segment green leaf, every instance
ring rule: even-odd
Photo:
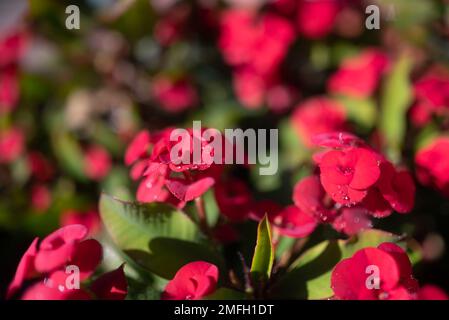
[[[115,244],[140,266],[166,279],[172,278],[178,269],[189,262],[203,260],[219,265],[221,261],[214,252],[201,242],[203,238],[197,225],[184,213],[169,205],[158,203],[141,204],[121,201],[102,193],[100,201],[100,211],[105,227]]]
[[[384,242],[393,242],[407,249],[407,243],[399,236],[379,230],[372,229],[364,231],[353,237],[347,240],[336,240],[323,242],[307,250],[295,261],[291,265],[286,275],[283,276],[273,290],[275,297],[293,299],[324,299],[332,296],[333,292],[330,286],[331,274],[333,269],[337,263],[343,259],[351,257],[358,250],[368,247],[375,247]]]
[[[257,278],[263,278],[267,279],[270,277],[273,264],[274,260],[274,249],[272,244],[271,235],[270,224],[266,214],[265,217],[259,222],[258,229],[257,240],[252,262],[251,269],[251,273]]]
[[[406,131],[406,113],[412,101],[412,90],[409,77],[412,67],[411,60],[405,57],[401,57],[396,63],[386,81],[383,90],[381,104],[381,109],[380,130],[385,141],[387,152],[391,159],[396,162],[400,160],[401,149]]]
[[[78,143],[69,133],[63,132],[57,132],[55,131],[52,135],[53,150],[55,154],[62,166],[68,173],[82,181],[86,180],[83,163],[84,163],[84,159],[83,154],[81,148]]]
[[[375,124],[377,116],[377,112],[376,105],[374,101],[370,99],[364,99],[342,96],[337,98],[344,107],[348,115],[349,119],[355,122],[359,126],[364,129],[368,130],[372,128]]]

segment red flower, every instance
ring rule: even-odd
[[[420,288],[417,295],[417,299],[420,300],[449,300],[449,297],[443,290],[436,286],[432,285],[424,285],[424,286]]]
[[[381,175],[378,184],[379,190],[383,197],[391,206],[396,212],[405,213],[411,211],[414,205],[415,191],[415,185],[413,179],[408,171],[403,170],[399,171],[396,170],[391,163],[383,162],[381,165]]]
[[[422,185],[433,187],[440,191],[444,196],[449,196],[449,137],[438,137],[429,144],[419,150],[415,156],[416,174],[419,181]]]
[[[263,103],[266,89],[266,85],[264,77],[255,72],[249,68],[239,68],[234,71],[233,76],[233,87],[236,95],[243,106],[249,109],[256,109],[260,107]]]
[[[317,220],[314,216],[304,212],[292,204],[291,206],[288,206],[273,216],[269,216],[270,221],[271,221],[274,228],[276,230],[282,235],[289,237],[296,238],[301,238],[309,236],[315,229],[317,225]]]
[[[203,151],[210,147],[203,135],[204,127],[197,138],[192,129],[186,130],[184,136],[179,136],[177,141],[171,141],[172,128],[168,128],[153,136],[151,146],[149,133],[141,132],[132,142],[127,151],[126,163],[130,164],[137,160],[131,172],[131,176],[135,180],[143,178],[138,188],[137,195],[137,200],[143,202],[169,202],[178,207],[183,207],[185,203],[199,197],[212,187],[221,172],[220,166],[205,158],[205,154],[214,154],[214,150]],[[198,142],[202,155],[199,163],[194,163],[194,150]],[[180,143],[184,144],[180,155],[178,148]],[[174,159],[172,153],[178,151],[178,158]],[[173,173],[183,173],[183,177],[178,174],[174,177],[169,176]],[[178,163],[178,160],[188,160],[187,163]],[[211,139],[218,139],[214,135]],[[152,146],[150,155],[148,150]],[[221,150],[223,157],[225,153]]]
[[[358,203],[366,196],[368,188],[375,184],[380,175],[380,163],[379,156],[374,152],[364,148],[352,148],[344,151],[336,150],[327,152],[322,158],[319,165],[321,173],[320,176],[322,185],[328,194],[337,202],[345,205]]]
[[[388,63],[388,58],[382,53],[374,49],[369,49],[354,57],[344,60],[340,68],[329,80],[328,85],[329,93],[346,95],[361,98],[365,98],[371,96],[376,89],[381,76],[387,67]]]
[[[31,204],[34,210],[38,211],[39,212],[45,212],[49,207],[51,203],[51,193],[46,185],[38,184],[32,187],[31,192]]]
[[[411,273],[411,264],[406,254],[403,249],[392,243],[383,243],[377,248],[365,248],[358,251],[350,258],[340,261],[335,267],[332,273],[331,280],[331,286],[334,292],[336,298],[346,300],[385,300],[412,299],[417,289],[417,284]],[[378,276],[378,282],[375,280]]]
[[[0,68],[16,63],[22,53],[25,46],[26,39],[26,35],[22,32],[13,32],[15,33],[10,33],[0,39]]]
[[[106,176],[109,172],[111,167],[111,160],[109,154],[106,149],[100,146],[90,146],[86,151],[84,155],[84,166],[85,174],[91,179],[96,180],[100,180]]]
[[[292,124],[301,139],[306,146],[310,147],[314,144],[312,139],[315,135],[337,131],[345,130],[346,124],[346,114],[344,108],[338,102],[325,98],[311,98],[297,106],[291,118]]]
[[[7,113],[13,110],[17,103],[19,98],[19,87],[18,80],[17,71],[15,66],[9,66],[0,70],[0,114]]]
[[[100,244],[95,240],[84,240],[88,234],[88,230],[82,225],[69,225],[57,230],[42,240],[35,261],[36,270],[40,272],[49,272],[59,268],[67,264],[77,264],[78,260],[82,259],[82,253],[86,252],[91,263],[85,264],[86,268],[82,268],[79,264],[81,274],[86,277],[92,273],[102,258],[102,252]]]
[[[164,110],[173,113],[178,113],[190,108],[196,104],[198,99],[196,91],[191,83],[184,79],[174,81],[165,77],[160,77],[153,80],[151,88],[152,95]]]
[[[79,280],[83,281],[91,275],[100,263],[102,256],[102,247],[95,239],[85,239],[88,231],[83,225],[69,225],[57,230],[48,236],[38,245],[38,238],[35,239],[22,258],[19,264],[15,275],[8,289],[7,297],[11,299],[23,287],[26,280],[38,279],[25,290],[21,298],[27,300],[33,300],[90,299],[95,298],[83,287],[66,287],[68,280],[72,281],[76,278],[68,279],[72,272],[67,272],[68,267],[76,266],[79,271]],[[122,265],[119,269],[101,276],[90,285],[90,291],[95,293],[97,299],[121,299],[125,298],[127,290],[126,280],[123,273]]]
[[[217,183],[214,188],[215,198],[221,214],[222,214],[232,221],[242,221],[248,219],[249,210],[253,200],[249,189],[247,185],[241,180],[234,179],[229,181]]]
[[[449,96],[448,92],[449,88],[449,76],[446,72],[442,73],[437,70],[432,70],[419,79],[414,85],[415,103],[411,109],[410,114],[412,122],[417,126],[423,126],[430,121],[433,115],[443,116],[444,115],[449,115]]]
[[[5,131],[0,131],[0,163],[9,163],[14,161],[20,156],[24,149],[24,136],[21,130],[17,128],[12,128]]]
[[[214,292],[218,281],[219,271],[215,265],[202,261],[197,261],[186,264],[178,270],[173,279],[166,286],[161,298],[165,300],[197,300]]]
[[[226,62],[234,67],[234,88],[241,103],[248,108],[257,108],[262,105],[270,89],[280,84],[278,73],[279,66],[285,58],[289,45],[294,41],[294,31],[289,21],[282,17],[272,13],[266,13],[259,17],[249,10],[229,10],[222,14],[219,46]],[[273,97],[270,97],[270,104],[274,107],[285,107],[284,101],[276,101],[279,105],[273,104]]]
[[[333,205],[332,201],[327,201],[325,191],[322,186],[318,177],[314,176],[310,176],[304,178],[297,183],[294,188],[293,193],[293,201],[296,206],[306,213],[313,215],[318,219],[324,222],[328,221],[333,219],[336,213],[331,207]]]
[[[100,231],[101,225],[100,216],[96,210],[90,210],[85,212],[81,212],[73,210],[68,210],[63,212],[60,218],[60,224],[62,227],[70,225],[77,224],[82,225],[88,229],[88,234],[92,236],[96,234]]]
[[[33,177],[40,181],[46,181],[50,180],[53,176],[54,172],[54,168],[50,162],[46,158],[43,154],[37,151],[33,151],[28,154],[28,165],[30,169],[31,173]]]
[[[65,285],[67,279],[69,275],[62,271],[56,271],[43,281],[39,281],[27,289],[21,298],[23,300],[90,300],[91,298],[88,292],[81,288],[79,289],[70,289],[66,290]]]
[[[334,25],[336,17],[340,8],[339,0],[317,0],[313,1],[305,0],[299,0],[298,12],[298,16],[297,20],[299,32],[306,37],[314,39],[323,37],[330,33]]]

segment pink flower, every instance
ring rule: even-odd
[[[338,102],[325,98],[311,98],[300,104],[296,108],[292,116],[291,121],[294,128],[305,145],[309,147],[313,145],[313,137],[319,134],[327,133],[336,131],[345,130],[346,126],[346,113],[343,107]]]
[[[109,172],[111,168],[111,160],[109,154],[106,149],[100,146],[96,145],[97,146],[91,146],[85,151],[84,158],[84,167],[85,173],[90,179],[95,180],[100,180],[104,178]]]
[[[314,39],[321,38],[329,34],[333,28],[340,6],[339,0],[316,0],[312,1],[306,0],[299,0],[297,24],[299,32],[306,37]]]
[[[350,300],[408,300],[413,299],[418,288],[416,280],[413,277],[411,271],[411,264],[404,250],[398,246],[392,243],[384,243],[375,248],[365,248],[358,251],[350,258],[344,259],[337,264],[332,272],[331,281],[331,286],[337,299]],[[374,281],[369,283],[373,286],[367,285],[370,276],[372,276]],[[378,288],[376,288],[375,276],[378,276]]]
[[[328,89],[330,93],[351,96],[359,98],[365,98],[371,96],[377,88],[381,76],[388,66],[388,59],[385,54],[375,49],[369,49],[356,56],[345,59],[339,69],[334,75],[330,77],[328,84]]]
[[[434,187],[444,195],[449,197],[449,138],[441,136],[435,139],[418,151],[415,156],[416,175],[420,183],[426,186]]]
[[[198,101],[196,90],[187,79],[182,79],[174,81],[166,77],[161,76],[153,80],[151,88],[152,95],[164,110],[171,113],[178,113],[186,110],[194,106]]]
[[[0,131],[0,163],[9,163],[15,161],[22,153],[24,149],[24,145],[25,141],[24,136],[22,132],[19,128],[12,128],[5,131]]]
[[[197,300],[214,292],[216,287],[219,275],[219,270],[215,265],[202,261],[197,261],[186,264],[178,270],[173,279],[166,286],[161,298],[164,300]]]

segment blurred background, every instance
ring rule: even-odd
[[[79,222],[89,225],[92,234],[102,229],[96,208],[99,194],[103,191],[123,199],[134,200],[136,187],[123,160],[126,145],[142,127],[154,131],[170,126],[191,127],[192,120],[201,120],[204,126],[218,128],[280,128],[280,170],[275,176],[259,176],[257,168],[241,173],[259,199],[271,199],[283,205],[290,204],[293,184],[312,170],[310,135],[329,129],[352,131],[383,151],[395,162],[413,169],[415,153],[433,137],[444,135],[449,127],[449,98],[438,103],[438,113],[418,104],[449,93],[449,1],[439,0],[226,0],[92,0],[80,1],[46,0],[0,0],[0,258],[0,297],[2,297],[22,255],[34,237],[42,237],[64,224]],[[421,245],[423,260],[416,266],[415,276],[424,283],[434,283],[449,291],[449,257],[446,245],[449,239],[449,202],[443,186],[418,180],[415,210],[407,215],[396,214],[374,223],[376,227],[400,234],[412,235]],[[438,75],[438,83],[419,91],[419,85],[428,74]],[[442,167],[442,172],[449,172],[449,156],[434,160]],[[76,26],[76,10],[66,10],[72,4],[79,8],[79,29],[66,26]],[[327,111],[328,104],[337,103],[338,114]],[[378,11],[366,11],[369,5],[375,5]],[[380,27],[368,30],[367,24],[376,27],[376,16]],[[418,101],[420,91],[426,97]]]

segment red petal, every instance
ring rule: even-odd
[[[34,262],[37,251],[37,246],[38,238],[35,238],[31,244],[22,257],[17,268],[15,275],[13,279],[8,288],[7,295],[8,300],[16,293],[18,289],[20,289],[24,281],[32,276],[36,271],[34,267]]]
[[[124,300],[126,297],[128,284],[124,272],[124,265],[122,265],[115,270],[109,272],[102,275],[98,278],[92,283],[91,288],[92,292],[94,292],[98,299],[105,300]]]
[[[377,299],[380,293],[389,291],[396,287],[399,281],[400,275],[398,265],[392,256],[382,250],[374,248],[366,248],[358,251],[351,258],[343,260],[337,264],[332,273],[331,280],[332,288],[336,296],[341,299]],[[380,286],[380,290],[372,289],[368,289],[366,285],[366,280],[371,273],[367,273],[367,266],[376,266],[379,268]]]
[[[354,189],[366,189],[373,185],[378,179],[380,175],[380,168],[379,170],[380,161],[374,152],[362,148],[358,148],[351,151],[351,152],[355,153],[356,161],[354,173],[352,180],[349,186]]]
[[[75,265],[80,268],[80,277],[82,280],[88,278],[95,270],[101,262],[103,253],[101,244],[97,240],[93,239],[87,239],[77,244],[73,257],[69,263]]]
[[[148,130],[143,130],[137,134],[128,147],[126,151],[125,158],[125,164],[130,165],[139,159],[146,154],[150,145],[150,134]]]
[[[304,212],[295,206],[292,205],[287,207],[276,215],[273,219],[273,225],[282,235],[295,238],[301,238],[306,237],[312,233],[315,229],[317,225],[317,221],[314,216]]]
[[[36,270],[40,272],[48,272],[64,265],[71,259],[75,251],[78,242],[86,237],[88,231],[86,227],[78,224],[79,225],[71,225],[60,228],[45,238],[40,245],[40,249],[36,256],[35,263]]]
[[[180,268],[171,281],[167,285],[162,295],[162,299],[167,300],[190,300],[199,299],[213,292],[214,291],[218,280],[219,272],[218,268],[214,265],[203,261],[195,261],[187,264]]]
[[[167,179],[165,183],[166,186],[172,194],[180,200],[185,202],[190,201],[201,196],[210,188],[214,185],[215,181],[214,178],[206,177],[189,184],[186,180],[182,179]]]

